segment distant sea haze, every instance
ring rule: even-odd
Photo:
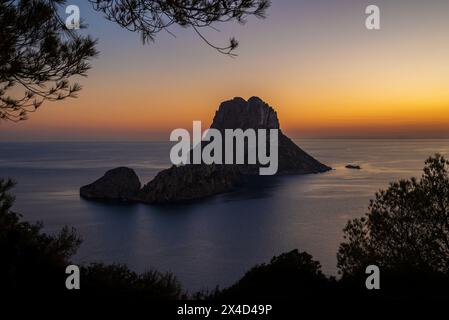
[[[161,206],[110,204],[85,201],[79,197],[79,187],[93,181],[109,169],[120,166],[128,166],[135,169],[143,183],[148,182],[157,172],[170,166],[169,152],[172,144],[164,142],[26,142],[0,143],[0,177],[11,177],[19,183],[14,191],[17,198],[15,209],[30,221],[43,221],[46,232],[55,232],[65,225],[73,226],[78,230],[84,241],[75,259],[77,263],[100,261],[108,263],[125,263],[138,272],[153,267],[163,271],[173,271],[190,291],[229,285],[241,277],[253,265],[267,261],[274,255],[297,248],[308,252],[321,262],[327,274],[336,274],[336,252],[342,237],[342,230],[348,219],[361,216],[366,212],[369,201],[379,189],[387,187],[390,181],[413,176],[420,177],[425,158],[438,152],[449,157],[449,139],[411,139],[391,140],[369,139],[363,140],[315,139],[294,141],[318,160],[335,169],[327,173],[301,176],[275,177],[264,184],[250,185],[237,191],[189,204],[170,206]],[[360,165],[363,170],[351,170],[344,167],[348,164]]]

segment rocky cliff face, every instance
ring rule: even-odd
[[[134,201],[137,194],[141,188],[141,184],[137,175],[132,169],[125,167],[119,167],[106,172],[105,175],[94,182],[88,185],[81,187],[80,191],[80,195],[84,198],[88,199],[109,200],[130,201]]]
[[[146,203],[170,203],[186,201],[202,198],[231,190],[242,182],[242,176],[237,167],[233,166],[217,165],[186,165],[178,167],[174,166],[158,173],[156,177],[142,188],[137,197],[138,201]]]
[[[259,174],[259,165],[208,165],[204,164],[192,165],[174,166],[161,172],[140,190],[140,183],[131,168],[132,173],[121,168],[108,171],[105,176],[90,185],[81,188],[81,195],[86,198],[130,200],[147,203],[172,203],[197,199],[232,190],[235,186],[243,181],[245,175]],[[239,97],[222,103],[216,113],[211,127],[224,132],[225,129],[279,129],[278,168],[277,175],[319,173],[330,170],[331,168],[319,162],[300,148],[290,139],[282,133],[277,115],[274,109],[257,97],[253,97],[246,101]]]
[[[235,129],[239,128],[243,130],[250,129],[279,129],[278,144],[279,144],[278,153],[278,161],[279,163],[277,175],[319,173],[330,170],[331,168],[321,163],[309,155],[300,148],[289,138],[282,133],[276,111],[272,107],[257,97],[252,97],[247,101],[238,97],[222,103],[216,113],[211,127],[219,130],[223,132],[226,129]],[[239,166],[243,174],[258,174],[259,170],[259,165],[241,165]]]
[[[234,129],[239,128],[243,130],[250,129],[278,129],[280,128],[277,114],[274,109],[257,97],[252,97],[247,101],[239,97],[237,97],[231,100],[221,103],[221,104],[216,112],[211,128],[217,129],[221,131],[225,129]]]

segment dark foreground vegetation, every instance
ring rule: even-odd
[[[391,184],[387,189],[376,194],[365,217],[349,221],[344,230],[345,240],[340,246],[338,253],[339,278],[328,277],[322,273],[320,263],[307,253],[296,250],[274,257],[269,263],[256,266],[247,272],[245,276],[231,287],[211,292],[187,293],[173,275],[153,270],[142,274],[136,274],[123,265],[90,264],[81,267],[82,290],[70,290],[65,289],[65,269],[82,241],[74,230],[66,227],[57,235],[46,235],[41,230],[42,226],[21,221],[21,216],[11,210],[14,199],[9,193],[14,184],[9,181],[0,180],[0,293],[10,296],[48,299],[70,296],[88,301],[96,297],[136,302],[142,301],[192,299],[199,300],[249,300],[254,301],[288,299],[326,299],[330,301],[368,298],[382,301],[420,299],[449,299],[449,161],[437,154],[426,161],[421,179],[402,180]],[[377,265],[380,269],[380,290],[367,290],[365,284],[367,276],[365,270],[368,265]]]

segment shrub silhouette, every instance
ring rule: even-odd
[[[154,270],[152,270],[139,274],[130,270],[126,265],[115,264],[111,265],[107,265],[100,263],[95,263],[82,267],[81,272],[84,286],[83,289],[90,295],[99,296],[103,298],[108,298],[108,297],[125,299],[131,302],[135,302],[138,300],[175,300],[184,299],[187,297],[180,284],[174,275],[168,272],[164,273]]]
[[[69,263],[69,259],[77,250],[81,242],[74,229],[63,228],[59,234],[52,236],[41,232],[42,224],[32,224],[20,221],[21,216],[11,210],[15,198],[7,192],[15,185],[12,181],[0,180],[0,290],[5,291],[28,289],[25,291],[40,290],[44,288],[53,290],[64,287],[65,268]]]
[[[449,162],[439,154],[428,159],[425,164],[424,173],[419,181],[413,178],[409,180],[403,180],[390,184],[389,188],[376,194],[376,198],[370,203],[369,212],[365,217],[349,221],[344,231],[346,242],[341,244],[338,254],[338,266],[343,275],[354,273],[364,269],[369,264],[376,264],[380,267],[391,268],[412,268],[418,270],[441,272],[447,272],[449,267]]]
[[[333,279],[329,279],[322,273],[320,262],[313,260],[312,256],[305,252],[299,252],[297,249],[272,258],[270,263],[258,265],[254,267],[246,273],[242,279],[232,286],[226,289],[214,293],[212,297],[216,299],[253,299],[257,300],[284,299],[297,299],[307,297],[319,296],[323,299],[323,294],[333,288],[335,284]]]
[[[91,264],[80,268],[82,290],[69,292],[65,286],[66,275],[65,268],[71,264],[70,259],[76,252],[82,242],[74,228],[65,227],[56,235],[48,235],[42,232],[42,223],[32,224],[21,221],[21,215],[11,210],[15,198],[8,193],[14,185],[13,181],[0,180],[0,294],[12,295],[16,294],[22,297],[28,294],[33,298],[61,298],[65,295],[82,299],[94,296],[102,296],[122,298],[126,296],[147,299],[163,299],[167,300],[178,299],[185,297],[180,284],[171,273],[162,273],[152,270],[139,275],[122,265]]]
[[[392,290],[402,296],[430,293],[426,290],[431,289],[431,294],[440,295],[448,285],[449,257],[449,162],[442,156],[437,154],[426,161],[423,174],[420,180],[414,178],[391,183],[388,189],[377,193],[375,199],[371,201],[368,212],[365,217],[349,221],[344,230],[345,242],[341,244],[337,255],[339,272],[341,272],[343,282],[357,282],[360,286],[364,286],[364,281],[354,280],[364,275],[366,266],[373,264],[379,267],[383,276],[384,291]]]

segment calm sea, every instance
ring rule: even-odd
[[[107,170],[119,166],[133,167],[145,184],[159,171],[169,166],[169,143],[151,142],[101,143],[78,142],[0,143],[0,177],[13,177],[18,183],[15,192],[17,199],[15,209],[30,221],[43,221],[47,232],[55,232],[65,225],[76,227],[84,241],[74,260],[78,263],[90,262],[127,263],[133,270],[140,271],[153,267],[163,271],[173,271],[189,291],[230,285],[241,277],[253,265],[269,261],[272,256],[297,248],[310,253],[320,261],[326,273],[336,275],[336,253],[342,238],[342,230],[348,219],[362,216],[375,192],[397,179],[420,175],[424,160],[433,153],[449,154],[449,140],[299,140],[297,144],[324,163],[335,169],[325,174],[276,178],[265,184],[260,184],[192,204],[165,207],[107,204],[85,201],[79,197],[79,187],[95,180]],[[348,163],[360,164],[363,169],[359,171],[343,168]]]

